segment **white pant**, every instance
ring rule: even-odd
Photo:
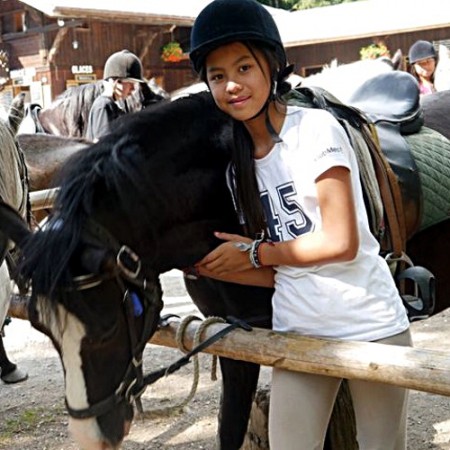
[[[271,450],[322,450],[326,432],[334,404],[342,379],[331,377],[289,371],[273,368],[269,418],[269,441]],[[406,427],[408,390],[391,385],[357,380],[348,380],[356,418],[357,438],[360,450],[406,450]],[[408,346],[412,345],[409,329],[401,334],[376,342],[386,344]]]

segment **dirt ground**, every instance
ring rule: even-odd
[[[28,322],[16,319],[6,328],[5,345],[12,360],[29,373],[29,380],[16,385],[7,385],[0,382],[0,450],[74,450],[78,449],[68,434],[67,427],[68,418],[63,401],[63,375],[56,352],[47,338],[31,328]],[[211,450],[215,449],[216,418],[220,388],[220,374],[218,374],[219,381],[210,381],[211,356],[203,354],[200,358],[200,378],[197,392],[193,400],[180,412],[167,413],[166,408],[181,403],[188,395],[192,384],[193,363],[157,383],[147,390],[143,397],[143,404],[148,416],[144,419],[135,420],[130,433],[123,445],[123,450]],[[409,439],[408,450],[450,450],[450,398],[412,390],[409,413]],[[412,324],[415,347],[448,350],[450,311],[436,315],[430,319]],[[163,366],[182,356],[178,350],[148,345],[144,359],[147,372]],[[270,368],[262,368],[261,384],[269,383]],[[174,292],[179,305],[186,304],[189,299],[180,302],[180,292]]]

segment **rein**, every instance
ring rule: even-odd
[[[104,415],[120,403],[125,402],[131,404],[135,402],[139,412],[143,413],[140,398],[147,386],[154,383],[162,377],[175,372],[188,363],[192,357],[237,328],[241,328],[247,331],[251,331],[252,327],[242,320],[229,316],[226,321],[231,324],[192,349],[182,357],[166,367],[150,373],[144,376],[142,365],[143,352],[149,336],[153,335],[154,321],[151,308],[158,308],[158,316],[160,311],[159,300],[162,296],[159,283],[150,283],[141,276],[141,262],[138,256],[128,246],[121,246],[113,236],[99,223],[89,220],[85,228],[89,243],[102,244],[116,254],[114,275],[108,277],[93,274],[83,275],[73,279],[76,290],[87,290],[98,286],[106,280],[114,279],[119,286],[123,296],[122,303],[127,321],[131,352],[131,360],[126,370],[123,380],[115,391],[108,397],[82,409],[72,408],[65,399],[66,408],[70,416],[76,419],[85,419]],[[144,323],[141,335],[138,338],[135,323],[135,318],[144,314]],[[142,300],[131,290],[126,285],[134,285],[144,293]],[[172,315],[164,317],[160,323],[162,327]]]

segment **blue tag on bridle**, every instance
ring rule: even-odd
[[[138,317],[142,315],[143,313],[143,308],[142,303],[139,297],[135,292],[131,292],[130,294],[133,306],[134,314],[135,317]]]

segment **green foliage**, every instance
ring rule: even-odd
[[[60,406],[55,406],[55,408],[51,410],[47,410],[39,407],[27,409],[17,413],[11,413],[11,417],[1,424],[0,425],[0,448],[8,448],[3,446],[20,433],[29,433],[37,428],[46,426],[53,423],[60,422],[63,411],[62,405]]]
[[[356,1],[362,1],[360,0],[258,0],[263,4],[274,7],[289,10],[301,10],[314,8],[318,7],[334,5],[344,3]]]

